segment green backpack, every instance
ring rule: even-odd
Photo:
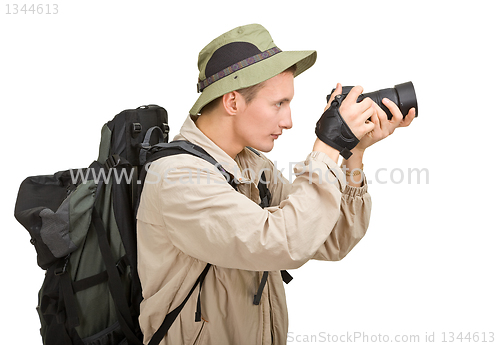
[[[186,141],[168,142],[169,129],[167,111],[155,104],[121,112],[103,126],[98,159],[87,168],[62,171],[49,175],[28,177],[21,183],[15,207],[15,218],[28,230],[37,253],[38,265],[47,272],[39,294],[38,312],[41,324],[41,336],[45,345],[141,345],[143,338],[138,321],[142,290],[137,271],[136,227],[135,216],[148,165],[153,161],[162,157],[180,154],[192,154],[216,166],[236,190],[236,181],[202,148]],[[156,345],[161,341],[189,298],[197,287],[201,290],[204,279],[211,265],[207,264],[183,302],[167,315],[149,344]],[[258,186],[263,207],[268,207],[271,197],[263,175]],[[258,304],[265,282],[263,278],[253,304]],[[283,278],[287,282],[292,278],[283,270]],[[195,318],[200,320],[200,302]]]

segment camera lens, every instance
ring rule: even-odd
[[[418,115],[418,108],[415,90],[412,81],[396,85],[392,88],[383,89],[370,93],[362,94],[358,97],[357,102],[361,102],[364,98],[369,97],[382,108],[387,115],[388,119],[392,119],[392,114],[388,108],[382,103],[382,98],[388,98],[396,104],[401,111],[404,117],[406,116],[410,109],[414,107],[416,112],[416,118]],[[344,86],[342,89],[342,94],[347,95],[353,87],[351,86]],[[327,96],[327,102],[330,98],[331,94]],[[334,89],[332,93],[336,90]]]
[[[392,88],[382,89],[374,92],[363,94],[358,97],[358,102],[362,101],[364,98],[369,97],[382,108],[386,113],[389,120],[392,118],[392,114],[388,108],[382,103],[382,98],[387,98],[394,102],[402,112],[403,116],[406,116],[409,110],[414,107],[416,111],[416,116],[418,116],[418,108],[415,90],[412,81],[396,85]]]

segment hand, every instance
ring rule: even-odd
[[[357,98],[362,94],[363,90],[362,86],[357,86],[353,88],[342,102],[339,109],[340,114],[354,135],[359,139],[363,138],[365,134],[373,130],[375,125],[371,122],[367,120],[377,112],[376,105],[371,99],[367,98],[357,104]],[[332,94],[326,107],[325,111],[329,108],[336,95],[342,94],[342,87],[340,83],[338,83],[335,90]]]
[[[373,129],[364,136],[353,150],[363,151],[368,147],[392,134],[396,128],[409,126],[415,117],[415,108],[411,108],[408,113],[404,118],[400,110],[396,104],[385,97],[382,101],[385,106],[390,110],[393,116],[391,120],[388,120],[387,115],[378,105],[374,103],[376,111],[375,115],[370,117],[373,124]]]

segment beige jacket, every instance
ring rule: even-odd
[[[194,322],[198,290],[193,294],[161,344],[210,344],[214,345],[257,344],[285,344],[288,324],[285,293],[280,270],[298,268],[310,259],[327,260],[340,260],[353,248],[364,235],[368,226],[371,207],[371,200],[366,187],[356,188],[345,185],[343,173],[335,162],[322,152],[311,152],[303,164],[296,165],[294,169],[296,177],[293,183],[288,183],[268,159],[245,148],[234,160],[203,134],[195,125],[196,117],[189,116],[175,140],[184,139],[201,146],[240,181],[239,193],[232,188],[218,169],[202,159],[186,154],[161,159],[153,163],[149,169],[138,212],[138,268],[143,290],[144,299],[141,305],[140,322],[146,345],[167,314],[181,303],[208,262],[212,264],[204,282],[201,295],[202,322]],[[260,175],[259,171],[265,171],[272,198],[271,207],[263,209],[258,205],[260,198],[256,183]],[[252,302],[262,276],[262,271],[270,271],[260,304],[256,306]]]

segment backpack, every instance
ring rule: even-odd
[[[186,141],[168,142],[169,127],[167,110],[156,105],[150,105],[123,111],[102,127],[98,159],[87,168],[71,169],[50,175],[32,176],[25,179],[20,186],[15,207],[15,217],[28,231],[37,254],[38,265],[47,272],[39,294],[37,310],[40,319],[42,340],[45,345],[73,344],[78,345],[111,345],[144,344],[138,320],[142,291],[137,269],[136,228],[135,216],[146,175],[146,166],[158,158],[179,154],[192,154],[215,165],[225,176],[231,176],[202,148]],[[205,277],[211,265],[207,264],[181,305],[169,313],[149,344],[156,345],[161,341],[189,298],[199,285],[200,292]],[[271,197],[263,174],[258,186],[261,198],[261,207],[268,207]],[[254,304],[258,304],[267,278],[265,273],[254,299]],[[201,320],[199,293],[195,320]],[[283,280],[287,283],[292,279],[286,271],[282,271]],[[236,189],[236,181],[228,179],[229,183]]]

